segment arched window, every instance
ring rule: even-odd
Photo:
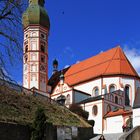
[[[29,52],[28,51],[28,45],[26,45],[25,48],[25,53]]]
[[[41,34],[41,38],[43,38],[44,40],[45,36],[44,34],[43,34]]]
[[[45,60],[45,56],[41,55],[41,62],[43,62],[44,64]]]
[[[107,105],[107,113],[111,111],[111,106],[109,105]]]
[[[70,94],[68,94],[66,98],[66,104],[69,105],[70,103]]]
[[[119,104],[122,105],[122,98],[119,99]]]
[[[125,86],[125,105],[128,106],[130,105],[130,87],[129,86]]]
[[[37,68],[36,64],[32,64],[31,67],[31,71],[36,72]]]
[[[45,53],[45,49],[44,45],[41,45],[41,52]]]
[[[94,105],[92,109],[92,113],[95,117],[98,113],[98,109],[97,105]]]
[[[119,97],[115,96],[115,103],[118,104],[118,98]]]
[[[33,37],[37,36],[37,34],[38,33],[34,32],[32,34]]]
[[[110,93],[115,91],[115,85],[110,85],[109,90]]]
[[[111,95],[111,99],[110,99],[113,103],[114,101],[114,97],[111,93],[110,97]]]
[[[97,87],[96,86],[93,90],[92,96],[93,95],[94,96],[98,96],[99,94],[99,88]]]
[[[27,63],[28,59],[28,56],[26,54],[24,58],[25,63]]]

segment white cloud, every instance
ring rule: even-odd
[[[67,68],[71,65],[65,65],[64,68]]]
[[[139,74],[140,76],[140,50],[136,48],[130,48],[126,46],[125,45],[124,49],[123,49],[127,57],[135,69]]]
[[[22,86],[22,82],[20,81],[18,81],[17,84],[21,86]]]
[[[76,60],[76,64],[80,63],[79,59],[77,62]]]
[[[74,53],[71,47],[68,46],[64,48],[64,54],[72,58],[74,57]]]

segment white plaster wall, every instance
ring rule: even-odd
[[[37,79],[36,81],[34,77],[32,81],[30,78],[30,88],[29,86],[30,90],[33,86],[34,87],[38,89],[39,87],[38,86],[39,82],[38,84],[38,73],[37,75]]]
[[[59,82],[58,84],[53,91],[52,96],[54,96],[56,94],[60,94],[61,93],[60,84]],[[63,92],[67,92],[67,91],[71,90],[71,89],[65,82],[63,85]]]
[[[97,80],[90,81],[86,83],[81,84],[73,87],[75,88],[73,89],[76,89],[90,94],[91,96],[92,94],[93,89],[97,86],[99,89],[99,95],[101,95],[101,78],[99,79],[95,79]]]
[[[40,90],[46,92],[46,85],[47,87],[46,82],[44,83],[45,82],[40,82]]]
[[[117,85],[116,86],[116,89],[115,90],[121,89],[120,88],[119,79],[119,77],[110,77],[108,78],[103,78],[103,85],[106,85],[108,94],[109,92],[109,86],[113,84]]]
[[[119,133],[123,132],[122,128],[123,124],[123,118],[120,114],[120,116],[117,116],[106,118],[106,127],[104,131],[104,133]]]
[[[137,93],[137,88],[140,87],[140,80],[136,80],[136,91]]]
[[[28,79],[25,79],[26,76],[27,78],[28,74],[24,74],[23,77],[23,87],[28,88]]]
[[[133,109],[133,127],[140,125],[140,108],[136,108],[138,109]]]
[[[133,104],[135,96],[135,80],[132,78],[121,78],[121,83],[122,83],[124,87],[124,89],[126,85],[130,85],[131,86],[130,91],[130,98],[132,98],[131,102],[130,100],[130,105],[134,105]]]
[[[70,91],[69,91],[62,93],[62,96],[63,94],[66,98],[69,93],[70,97],[70,105],[73,101],[73,94],[71,89]],[[58,98],[61,94],[53,94],[55,95],[51,95],[51,98],[55,100],[57,99],[57,96]]]
[[[74,88],[81,91],[86,92],[92,95],[92,92],[95,86],[96,88],[96,85],[99,89],[99,93],[101,96],[101,92],[103,94],[105,94],[105,92],[102,88],[101,90],[102,86],[102,79],[101,78],[99,79],[95,79],[97,80],[90,81],[86,83],[81,84],[76,86],[74,86]],[[108,93],[109,91],[109,87],[111,84],[115,84],[116,86],[116,90],[120,89],[119,77],[111,77],[107,78],[103,78],[103,86],[106,85],[107,91]]]
[[[102,132],[102,116],[103,118],[102,111],[102,100],[98,101],[96,101],[88,103],[85,104],[85,110],[89,112],[89,116],[88,120],[94,120],[95,122],[94,129],[94,133],[101,134]],[[93,115],[92,110],[94,105],[97,105],[98,109],[98,112],[96,116]]]
[[[38,61],[39,59],[39,53],[37,52],[33,52],[29,53],[30,60],[33,61]]]

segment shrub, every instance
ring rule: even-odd
[[[87,122],[92,126],[94,126],[95,122],[94,120],[88,120]]]
[[[44,111],[44,109],[40,108],[39,107],[35,113],[35,118],[32,125],[33,130],[31,136],[31,140],[42,140],[44,136],[45,125],[46,121],[46,117]]]
[[[71,112],[72,111],[74,113],[75,113],[82,117],[86,120],[88,119],[89,113],[87,111],[83,110],[83,109],[80,105],[76,104],[71,104],[69,108]]]

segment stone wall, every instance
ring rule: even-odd
[[[52,125],[51,123],[47,123],[46,125],[46,129],[45,138],[44,140],[57,140],[57,127]]]
[[[129,131],[127,132],[118,139],[121,140],[140,140],[140,126],[136,126],[138,127],[135,127]]]
[[[92,138],[93,136],[93,128],[92,127],[90,128],[78,128],[78,139],[76,140],[88,140]]]
[[[93,130],[92,126],[91,128],[85,128],[75,127],[61,126],[57,126],[57,140],[88,140],[93,137]]]
[[[44,136],[45,136],[44,140],[87,140],[93,137],[93,128],[80,128],[76,127],[62,126],[54,126],[50,123],[47,123],[46,126],[46,128]],[[31,130],[29,127],[29,126],[22,125],[14,123],[10,123],[0,122],[0,140],[30,140]]]
[[[6,123],[0,122],[0,140],[30,140],[30,130],[28,126],[21,125],[12,123]]]

